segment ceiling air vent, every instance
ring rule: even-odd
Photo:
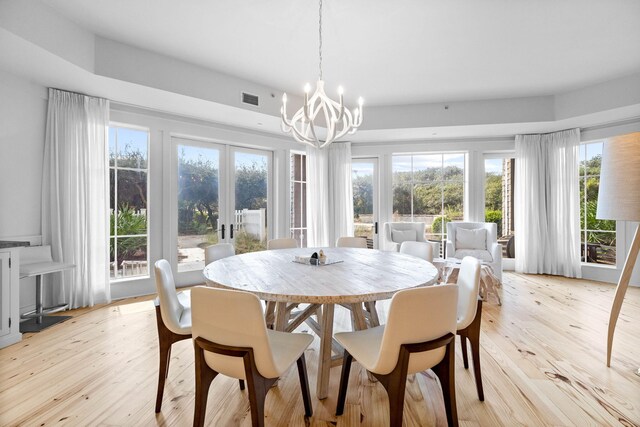
[[[259,106],[259,97],[256,95],[249,94],[244,92],[242,92],[242,102],[246,104],[249,104],[255,106]]]

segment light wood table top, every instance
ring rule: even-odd
[[[293,262],[295,255],[308,256],[314,252],[319,252],[319,248],[300,248],[256,252],[233,256],[216,261],[205,267],[203,274],[210,285],[251,292],[265,301],[326,304],[367,302],[391,298],[399,290],[420,286],[430,285],[436,282],[439,272],[431,263],[412,256],[398,253],[367,249],[343,248],[322,248],[329,260],[340,259],[342,263],[320,266],[305,265]]]

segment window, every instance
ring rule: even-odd
[[[600,220],[596,217],[601,165],[603,142],[584,143],[580,147],[580,162],[579,166],[580,194],[581,257],[583,262],[601,264],[616,265],[616,222],[612,220]]]
[[[290,174],[291,190],[291,212],[290,231],[291,235],[298,243],[299,247],[306,247],[307,220],[306,217],[306,155],[292,152],[290,161],[291,169]]]
[[[377,221],[377,159],[374,158],[352,159],[352,182],[353,204],[354,237],[366,237],[369,248],[376,246],[376,236],[375,232]]]
[[[110,219],[110,280],[116,280],[131,277],[148,275],[148,159],[149,132],[145,130],[117,126],[109,128]]]
[[[498,242],[502,244],[503,248],[503,258],[514,258],[515,253],[514,249],[514,196],[515,158],[485,158],[485,222],[495,222],[497,225],[497,232]]]
[[[215,146],[181,144],[176,145],[177,161],[177,266],[178,272],[204,269],[204,248],[209,245],[218,243],[220,239],[218,233],[220,226],[219,186],[220,166],[220,148]]]
[[[426,222],[426,238],[430,240],[441,241],[446,238],[446,222],[454,220],[462,220],[464,215],[464,172],[465,154],[456,154],[400,155],[394,155],[392,161],[393,183],[393,221]]]

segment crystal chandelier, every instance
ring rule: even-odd
[[[287,117],[287,94],[283,93],[281,110],[282,126],[282,131],[291,133],[296,141],[319,148],[323,148],[347,134],[353,134],[362,123],[363,113],[363,101],[360,97],[358,101],[359,106],[352,111],[344,107],[342,86],[338,88],[339,102],[334,101],[326,95],[322,78],[322,0],[319,0],[319,76],[315,92],[309,97],[310,85],[306,84],[304,90],[304,105],[292,117],[290,121]],[[317,123],[316,118],[318,122],[323,120],[326,127],[326,135],[323,140],[316,130]]]

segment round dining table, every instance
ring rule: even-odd
[[[331,366],[340,365],[344,351],[333,337],[334,308],[337,303],[351,309],[353,326],[357,329],[379,326],[379,322],[374,302],[390,298],[399,290],[431,285],[437,281],[438,269],[425,260],[405,254],[368,249],[344,248],[322,248],[327,260],[326,265],[311,265],[294,262],[295,256],[308,257],[314,252],[319,252],[321,248],[299,248],[255,252],[232,256],[215,261],[206,266],[203,272],[207,284],[211,286],[250,292],[267,302],[266,323],[281,331],[292,331],[305,322],[320,337],[320,347],[316,393],[319,400],[327,397]],[[294,308],[301,303],[309,304],[306,308],[294,312]]]

